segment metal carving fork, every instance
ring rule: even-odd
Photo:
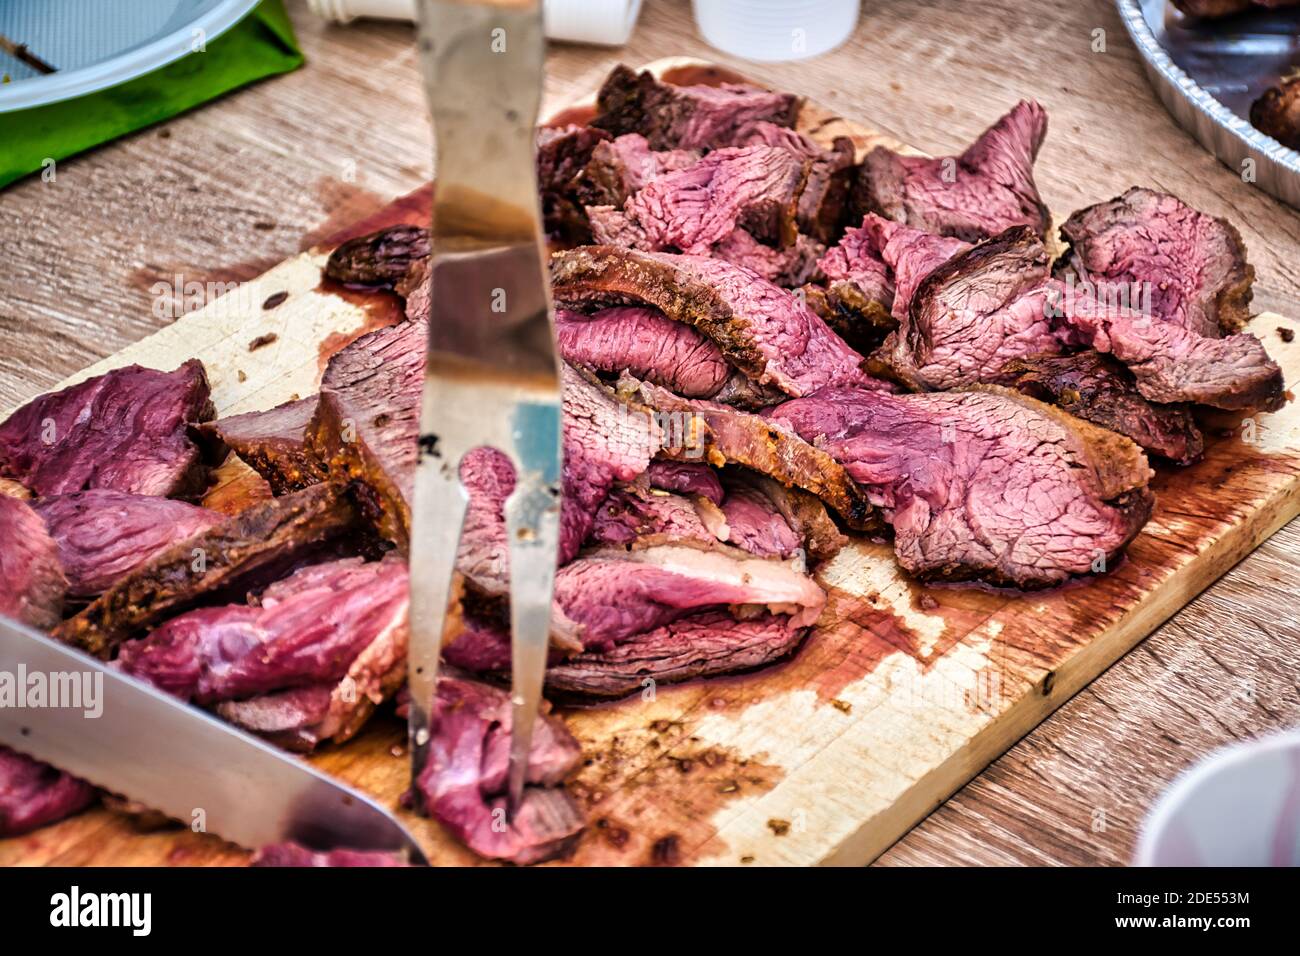
[[[418,42],[426,90],[434,121],[436,163],[431,258],[432,304],[410,548],[411,606],[409,665],[411,751],[416,781],[427,759],[438,663],[467,497],[458,475],[463,455],[477,447],[488,445],[509,456],[518,482],[505,507],[509,554],[512,649],[512,734],[509,773],[509,813],[520,806],[546,662],[559,529],[561,466],[561,400],[534,159],[535,130],[543,80],[544,43],[540,0],[420,0]]]

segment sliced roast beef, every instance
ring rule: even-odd
[[[610,138],[608,133],[593,127],[572,124],[559,127],[542,127],[537,130],[536,161],[544,223],[548,233],[566,243],[590,242],[590,233],[582,203],[578,196],[578,180],[584,168],[592,158],[595,148]]]
[[[738,621],[727,613],[714,611],[692,615],[633,637],[609,650],[586,652],[552,664],[546,672],[547,693],[595,698],[616,698],[643,691],[650,686],[755,670],[780,660],[795,651],[807,631],[792,624],[789,617],[767,614]]]
[[[627,199],[619,215],[589,213],[595,241],[656,251],[667,250],[705,255],[739,227],[755,238],[780,247],[792,244],[796,233],[796,207],[807,176],[807,163],[784,149],[763,146],[722,148],[711,152],[689,167],[659,175]]]
[[[95,800],[95,791],[92,786],[53,767],[0,745],[0,838],[16,836],[71,816],[90,805]]]
[[[873,380],[859,369],[863,358],[847,346],[799,297],[766,281],[747,269],[714,259],[594,246],[555,254],[551,263],[552,287],[558,303],[570,308],[590,310],[604,305],[631,303],[652,306],[675,320],[693,326],[718,345],[729,360],[760,385],[774,385],[791,395],[801,395],[827,384],[871,385]]]
[[[1252,103],[1249,114],[1250,121],[1258,130],[1275,139],[1283,145],[1293,150],[1300,149],[1300,76],[1288,75],[1281,78],[1277,85],[1268,88]]]
[[[1146,486],[1151,475],[1145,456],[1133,442],[1027,397],[1000,389],[901,396],[863,390],[830,389],[777,407],[769,414],[834,455],[884,510],[894,528],[896,553],[902,568],[926,580],[977,580],[1023,588],[1050,586],[1073,576],[1104,570],[1146,522],[1154,499]]]
[[[797,223],[802,232],[823,243],[832,242],[839,234],[848,211],[848,196],[853,174],[855,152],[852,140],[847,137],[836,137],[829,148],[823,147],[801,132],[766,121],[759,121],[741,130],[730,145],[737,146],[766,146],[783,149],[808,164],[808,177],[798,200]]]
[[[39,514],[25,501],[0,494],[0,614],[46,632],[57,626],[64,615],[64,597],[69,588],[59,557],[59,546],[47,530]]]
[[[27,403],[0,426],[0,476],[20,481],[38,496],[69,493],[92,488],[104,488],[128,493],[191,498],[202,493],[207,478],[198,449],[187,435],[187,425],[207,420],[213,415],[207,378],[202,363],[191,359],[170,373],[134,365],[120,368]]]
[[[307,447],[306,432],[316,413],[318,400],[313,397],[288,402],[266,411],[256,411],[227,417],[202,425],[198,431],[206,437],[220,441],[267,480],[276,495],[299,489],[323,479],[325,470],[321,462]]]
[[[1156,405],[1142,397],[1131,372],[1113,358],[1090,349],[1082,352],[1060,356],[1034,357],[1012,361],[1006,370],[1014,376],[1012,384],[1019,391],[1055,405],[1076,416],[1128,437],[1146,450],[1185,465],[1199,458],[1203,450],[1203,437],[1189,408],[1183,405]]]
[[[33,506],[45,523],[58,548],[58,557],[68,581],[68,595],[75,598],[91,598],[106,590],[137,568],[174,544],[208,529],[223,520],[224,516],[214,511],[179,501],[151,496],[134,495],[103,489],[90,490],[42,499]]]
[[[1137,309],[1140,300],[1152,314],[1206,338],[1239,331],[1248,319],[1254,270],[1247,262],[1245,246],[1237,229],[1225,220],[1199,212],[1172,195],[1135,187],[1116,198],[1076,212],[1061,226],[1061,236],[1071,247],[1062,262],[1082,281],[1091,285],[1097,298],[1107,301],[1109,293],[1126,296],[1129,307]]]
[[[624,306],[603,309],[589,316],[566,309],[558,309],[554,317],[560,354],[569,363],[616,375],[625,370],[688,397],[711,397],[719,392],[732,372],[718,346],[690,326],[674,321],[653,308]]]
[[[772,478],[743,468],[730,468],[726,476],[729,499],[744,490],[752,496],[759,496],[769,504],[757,501],[766,510],[780,516],[799,538],[811,563],[818,563],[832,558],[849,542],[829,516],[824,504],[816,495],[797,487],[787,486]],[[784,534],[777,528],[777,534]]]
[[[293,841],[265,846],[259,849],[249,865],[256,867],[407,867],[412,866],[402,854],[388,851],[337,849],[326,851],[314,851]]]
[[[583,827],[582,813],[563,785],[564,778],[576,768],[581,757],[581,748],[559,718],[545,714],[534,728],[523,802],[510,816],[505,811],[510,742],[511,704],[507,692],[478,682],[442,676],[439,681],[432,715],[433,729],[427,762],[416,783],[425,811],[480,856],[521,864],[537,863],[565,854],[575,843]]]
[[[638,406],[652,408],[659,417],[667,416],[675,435],[665,438],[664,456],[690,460],[704,453],[713,465],[737,464],[789,486],[809,491],[835,510],[851,529],[872,530],[879,528],[879,518],[865,495],[842,466],[826,452],[810,444],[779,423],[709,401],[684,399],[659,387],[624,376],[619,385],[619,395]],[[682,433],[692,436],[684,443],[675,436]]]
[[[645,473],[651,487],[677,493],[702,497],[719,506],[723,499],[723,489],[716,470],[703,463],[665,460],[651,461]]]
[[[919,286],[929,275],[953,258],[970,250],[972,245],[960,239],[935,235],[870,214],[864,218],[862,230],[871,236],[871,244],[889,271],[894,290],[891,308],[892,314],[900,323],[906,321],[912,301]]]
[[[807,282],[817,273],[817,261],[826,249],[822,244],[801,233],[796,236],[792,244],[779,248],[760,243],[746,230],[738,228],[712,247],[711,256],[746,269],[766,280],[784,288],[795,288]]]
[[[429,229],[418,226],[399,224],[345,241],[332,252],[324,269],[326,276],[344,284],[393,289],[403,283],[414,268],[428,258],[430,251]]]
[[[595,522],[587,540],[589,545],[599,547],[614,546],[629,547],[670,542],[697,542],[705,546],[727,539],[716,532],[717,522],[721,520],[721,508],[706,499],[700,500],[662,490],[634,485],[613,490],[597,510]]]
[[[988,238],[1014,226],[1027,226],[1042,237],[1048,227],[1049,213],[1040,198],[1033,177],[1033,164],[1047,130],[1047,115],[1039,104],[1023,100],[959,156],[935,159],[903,155],[881,146],[871,151],[861,165],[854,188],[856,216],[871,212],[924,231],[974,242]]]
[[[740,130],[762,121],[786,127],[793,127],[801,105],[800,99],[791,94],[773,92],[742,84],[678,86],[660,81],[647,71],[637,73],[621,64],[608,75],[598,94],[598,115],[591,124],[617,135],[639,133],[645,136],[653,149],[712,147],[733,142]]]
[[[54,628],[62,618],[64,599],[68,584],[59,556],[58,544],[48,531],[43,520],[27,501],[0,494],[0,615],[16,620],[38,629],[47,630]]]
[[[307,451],[324,465],[331,480],[357,483],[362,508],[384,537],[405,549],[409,533],[409,508],[414,480],[427,332],[426,322],[413,320],[366,334],[333,355],[323,375],[319,404],[306,432]]]
[[[933,271],[919,284],[897,332],[891,334],[879,354],[893,376],[915,390],[957,389],[979,383],[1001,383],[1006,379],[1005,366],[1013,359],[1030,355],[1046,355],[1062,353],[1068,340],[1052,316],[1060,301],[1058,284],[1049,278],[1046,252],[1041,239],[1029,227],[1018,227],[951,259]]]
[[[590,160],[576,181],[577,198],[586,206],[607,206],[622,209],[627,200],[648,183],[661,175],[694,165],[701,157],[700,150],[652,150],[646,138],[637,133],[629,133],[599,144],[593,149]]]
[[[392,558],[376,562],[347,559],[308,566],[269,586],[253,602],[196,609],[170,619],[141,640],[125,642],[117,659],[123,670],[177,696],[207,706],[222,704],[221,715],[296,749],[309,749],[322,739],[340,742],[354,735],[376,705],[392,694],[404,679],[409,598],[405,563]],[[285,713],[293,713],[295,720],[284,721]]]
[[[894,301],[894,284],[889,268],[881,256],[875,235],[863,225],[846,231],[839,243],[832,247],[819,259],[818,266],[826,278],[828,292],[843,308],[870,317],[877,314],[882,318],[889,315]],[[872,325],[879,325],[878,320],[872,318]]]
[[[254,506],[160,552],[113,585],[76,616],[60,624],[54,635],[91,653],[106,658],[123,641],[204,599],[235,598],[273,581],[297,565],[318,557],[346,533],[358,531],[357,509],[345,490],[331,484],[320,484]]]

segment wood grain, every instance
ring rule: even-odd
[[[29,181],[0,194],[0,405],[8,406],[169,321],[154,311],[150,285],[158,279],[246,277],[428,176],[428,134],[405,26],[364,23],[347,29],[322,27],[298,5],[290,6],[311,64],[300,73],[252,89],[60,167],[56,183]],[[1229,217],[1242,226],[1263,289],[1278,302],[1298,293],[1295,214],[1245,185],[1174,128],[1147,88],[1109,3],[967,1],[872,3],[853,42],[812,64],[745,65],[754,77],[808,94],[849,115],[868,116],[881,129],[936,153],[958,148],[1019,95],[1035,95],[1053,117],[1038,182],[1058,213],[1143,183],[1175,190],[1192,204]],[[883,857],[883,862],[1122,862],[1128,859],[1137,822],[1153,795],[1184,765],[1217,743],[1284,725],[1297,717],[1296,616],[1284,596],[1295,577],[1298,536],[1292,527],[1126,658]],[[693,35],[686,3],[651,2],[628,48],[618,55],[635,62],[668,53],[706,52]],[[548,101],[591,88],[612,62],[608,51],[556,46],[549,61]],[[52,827],[28,839],[64,854],[0,849],[0,861],[87,858]],[[727,774],[745,777],[759,794],[771,793],[771,772],[762,761],[742,775],[725,757],[714,760],[714,790],[728,790]],[[719,795],[699,783],[687,802],[702,809]],[[1107,31],[1107,53],[1089,50],[1094,28]],[[158,838],[118,843],[145,851]],[[185,849],[185,859],[213,859],[207,851]],[[994,750],[961,755],[963,760],[985,760]],[[1073,689],[1056,677],[1058,700]]]

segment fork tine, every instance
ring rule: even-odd
[[[516,409],[515,440],[517,459],[517,484],[505,507],[510,560],[510,584],[512,671],[511,747],[508,783],[508,805],[511,816],[521,805],[534,726],[539,711],[547,658],[559,536],[561,441],[560,404],[557,397],[554,401],[522,404]]]
[[[422,442],[416,475],[409,562],[410,590],[408,681],[410,695],[408,725],[409,745],[411,750],[413,782],[417,781],[428,757],[431,715],[434,701],[443,634],[456,556],[468,500],[458,474],[459,454],[454,464],[437,452],[432,442]],[[412,787],[418,801],[420,791],[417,785]]]

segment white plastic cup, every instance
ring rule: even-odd
[[[840,45],[852,34],[860,12],[860,0],[693,0],[694,14],[698,29],[709,44],[730,55],[757,61],[779,61],[798,60],[822,54]]]
[[[599,45],[618,46],[626,43],[639,16],[642,0],[543,0],[544,34],[552,40]],[[373,18],[415,21],[415,0],[308,0],[309,9],[325,18],[343,24],[358,18]]]

